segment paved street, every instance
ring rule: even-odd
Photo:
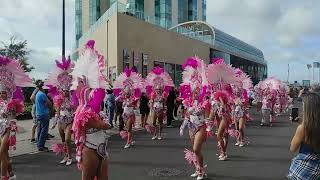
[[[229,142],[228,154],[229,160],[224,162],[219,162],[216,157],[216,141],[213,139],[208,140],[204,146],[204,155],[207,166],[208,179],[231,180],[268,180],[272,179],[277,180],[285,178],[291,159],[293,155],[289,151],[290,140],[295,130],[296,125],[288,121],[288,115],[283,115],[278,117],[279,121],[272,127],[259,127],[259,116],[253,113],[254,121],[247,124],[246,134],[249,138],[250,144],[242,148],[234,147],[234,139]],[[188,177],[194,170],[189,167],[184,159],[183,148],[191,148],[186,133],[184,137],[179,137],[178,122],[175,122],[175,128],[169,129],[165,129],[164,140],[160,141],[152,141],[151,136],[141,131],[135,133],[136,146],[130,149],[125,150],[123,147],[125,142],[116,135],[111,138],[109,143],[111,159],[110,160],[110,180],[124,180],[128,179],[135,180],[179,180],[192,179]],[[56,156],[52,153],[41,153],[20,155],[13,158],[14,168],[19,179],[28,180],[55,180],[57,179],[80,180],[80,171],[78,171],[75,164],[69,167],[58,165],[58,163],[61,158]]]

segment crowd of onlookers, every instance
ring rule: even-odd
[[[119,131],[122,131],[124,127],[122,116],[123,111],[122,104],[120,101],[116,101],[112,90],[107,90],[107,94],[104,101],[104,108],[107,114],[108,114],[109,122],[113,129],[114,125],[115,125],[119,127]],[[172,122],[178,115],[178,109],[179,109],[181,104],[182,104],[181,100],[178,97],[180,92],[176,89],[172,88],[169,92],[167,99],[166,105],[167,109],[166,113],[167,127],[171,128],[172,127]],[[143,92],[137,106],[140,114],[141,119],[140,120],[140,126],[141,128],[145,127],[146,124],[150,113],[150,107],[149,98],[147,94]]]

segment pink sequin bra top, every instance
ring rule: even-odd
[[[235,103],[234,111],[234,115],[236,118],[240,118],[243,117],[244,113],[243,105],[241,101],[239,100],[238,99]]]
[[[157,94],[155,98],[154,99],[153,106],[153,110],[157,113],[158,113],[164,109],[163,103],[164,103],[163,97],[162,96]]]
[[[135,104],[134,100],[130,98],[126,98],[125,100],[124,98],[123,104],[124,114],[130,114],[134,113],[134,110]]]
[[[204,112],[203,108],[199,105],[197,100],[195,100],[192,105],[192,106],[188,108],[188,112],[190,117],[189,120],[189,125],[188,123],[189,130],[195,134],[199,129],[201,127],[205,124],[204,113]]]

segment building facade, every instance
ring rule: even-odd
[[[150,21],[154,21],[162,27],[169,28],[178,24],[192,20],[201,20],[206,21],[206,0],[75,0],[76,40],[79,40],[82,35],[82,32],[87,32],[92,25],[116,2],[118,2],[125,5],[126,11],[130,14],[142,19],[145,18]],[[83,23],[86,26],[82,26]]]
[[[75,48],[74,59],[77,59],[79,49],[81,49],[88,39],[94,39],[96,42],[96,47],[106,58],[109,79],[114,79],[126,66],[130,67],[135,66],[142,75],[146,76],[154,66],[161,66],[170,74],[176,85],[180,85],[181,79],[182,65],[187,57],[196,55],[210,63],[211,58],[219,57],[224,58],[225,62],[233,65],[242,69],[249,74],[255,83],[267,77],[267,64],[260,50],[244,42],[221,31],[206,23],[206,0],[76,0],[76,44]]]

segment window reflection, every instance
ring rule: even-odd
[[[266,72],[267,66],[265,65],[260,64],[250,61],[246,60],[242,58],[231,55],[230,60],[231,63],[234,67],[239,68],[249,75],[251,78],[253,82],[253,84],[257,84],[260,81],[266,78],[267,78],[267,70]]]

